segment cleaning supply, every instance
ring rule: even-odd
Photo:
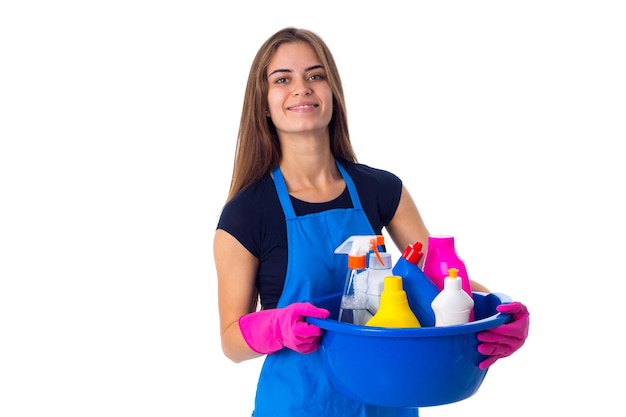
[[[366,255],[356,254],[349,255],[347,276],[345,282],[344,289],[341,301],[338,321],[362,325],[373,315],[367,308],[367,282],[369,273],[366,266]]]
[[[392,328],[420,328],[421,324],[409,306],[406,292],[403,289],[401,276],[392,275],[384,278],[384,289],[381,295],[380,305],[376,314],[364,324],[370,326]]]
[[[473,298],[463,291],[462,286],[462,282],[458,275],[458,269],[454,268],[450,268],[447,276],[444,280],[444,288],[435,298],[432,303],[432,308],[435,313],[436,321],[435,326],[437,327],[464,324],[470,322],[470,313],[474,306]]]
[[[392,269],[392,274],[403,277],[403,287],[406,293],[410,307],[420,322],[422,327],[431,327],[435,326],[435,316],[431,306],[432,301],[440,292],[439,288],[426,275],[418,265],[423,256],[422,250],[423,244],[418,241],[412,245],[408,245]]]
[[[393,274],[392,269],[392,257],[390,253],[383,252],[379,252],[378,256],[374,253],[369,253],[368,265],[367,270],[368,274],[367,279],[367,307],[368,311],[374,314],[378,311],[380,303],[381,294],[384,288],[384,278]]]
[[[311,353],[317,349],[322,332],[320,328],[305,321],[304,317],[328,318],[330,311],[315,306],[308,303],[294,303],[282,308],[262,310],[244,315],[239,318],[239,325],[243,338],[250,348],[257,353],[264,354],[270,354],[278,351],[286,347],[300,353]]]
[[[450,268],[456,268],[458,271],[458,276],[461,280],[462,288],[470,297],[473,297],[469,278],[465,264],[456,251],[454,237],[450,235],[432,235],[428,237],[428,249],[424,260],[423,271],[427,277],[433,281],[440,291],[443,290],[444,282]],[[470,321],[474,320],[474,312],[472,307],[470,314]]]
[[[335,249],[336,254],[348,253],[348,269],[341,301],[338,321],[362,325],[373,316],[372,312],[367,309],[367,289],[369,272],[367,269],[367,255],[372,251],[378,258],[381,264],[384,263],[378,251],[378,247],[384,245],[384,238],[381,234],[377,236],[352,236],[344,241],[340,246]]]

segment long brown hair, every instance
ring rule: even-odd
[[[316,34],[308,30],[287,27],[277,32],[265,41],[258,51],[251,66],[246,87],[236,147],[231,183],[227,201],[233,198],[235,194],[275,168],[280,163],[281,151],[279,141],[274,125],[266,115],[268,90],[267,69],[275,52],[281,44],[293,42],[304,42],[312,47],[326,71],[327,79],[333,94],[333,114],[329,125],[330,145],[332,154],[339,160],[357,162],[356,156],[350,141],[343,89],[338,70],[331,52],[323,40]]]

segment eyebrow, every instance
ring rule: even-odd
[[[286,69],[277,69],[268,74],[268,78],[274,74],[277,73],[281,72],[292,73],[293,71],[294,70]],[[316,69],[322,68],[324,67],[320,64],[319,64],[306,68],[305,67],[305,72],[307,72]]]

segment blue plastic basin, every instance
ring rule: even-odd
[[[336,388],[346,396],[371,405],[391,407],[424,407],[453,403],[470,397],[477,391],[486,375],[487,370],[482,370],[477,366],[486,357],[477,351],[478,341],[476,337],[477,333],[510,321],[510,316],[496,312],[497,305],[512,301],[504,294],[488,294],[473,292],[475,321],[466,324],[443,327],[427,327],[407,329],[398,329],[362,326],[337,321],[341,293],[313,301],[314,305],[331,310],[330,319],[307,318],[307,321],[323,329],[320,346],[327,374]]]

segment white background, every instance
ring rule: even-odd
[[[625,15],[619,1],[405,1],[227,2],[126,0],[101,2],[61,1],[5,1],[0,9],[0,416],[250,416],[260,359],[234,365],[221,354],[211,240],[229,183],[243,94],[250,63],[260,44],[276,30],[290,25],[312,29],[326,40],[338,63],[345,89],[352,139],[360,161],[398,174],[410,189],[431,232],[453,234],[471,277],[526,304],[532,314],[530,337],[522,350],[493,366],[477,394],[460,403],[422,409],[421,416],[515,416],[565,414],[623,416],[623,349],[617,339],[623,326],[624,147],[626,106]]]

